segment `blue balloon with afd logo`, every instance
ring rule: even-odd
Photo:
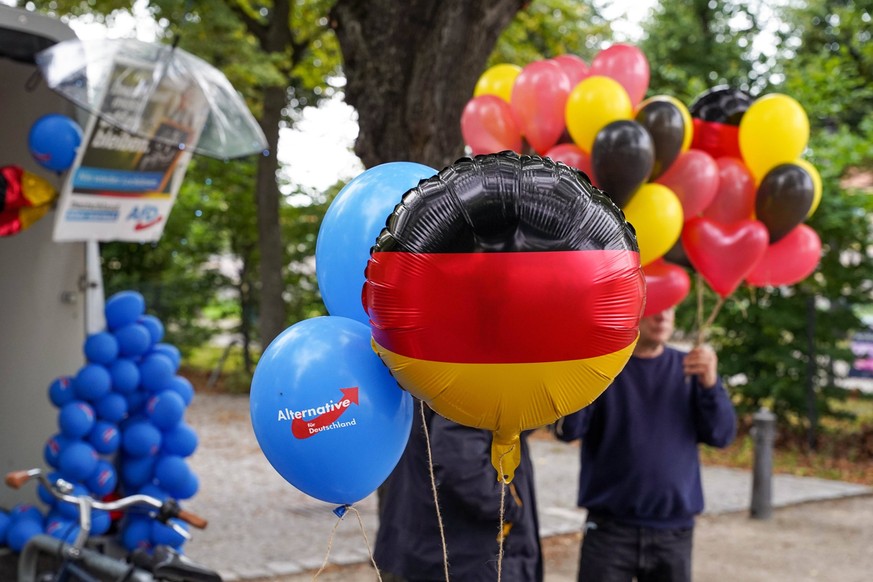
[[[41,117],[31,126],[28,137],[29,150],[35,161],[45,168],[58,172],[66,171],[73,163],[82,140],[82,130],[74,120],[64,115],[58,114],[48,114]]]
[[[411,395],[400,388],[371,347],[369,327],[348,317],[324,316],[301,321],[282,332],[267,348],[256,367],[250,395],[251,420],[258,442],[267,459],[282,477],[299,490],[317,499],[342,505],[353,504],[371,494],[390,474],[404,450],[411,430],[413,407]]]
[[[351,318],[368,325],[369,319],[363,308],[361,296],[365,280],[364,272],[370,257],[370,250],[395,207],[401,200],[404,193],[418,184],[420,180],[434,176],[438,171],[425,165],[409,162],[390,162],[370,168],[350,181],[339,193],[328,208],[318,232],[316,244],[316,275],[320,292],[330,315]]]

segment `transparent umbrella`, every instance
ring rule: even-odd
[[[74,39],[59,43],[37,54],[36,61],[49,87],[106,122],[130,134],[167,144],[219,159],[230,159],[262,152],[268,146],[263,132],[243,100],[222,72],[196,56],[175,46],[145,42],[133,39]]]

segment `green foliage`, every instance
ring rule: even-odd
[[[535,0],[524,10],[520,11],[501,36],[489,60],[489,66],[501,63],[509,63],[523,66],[537,60],[568,54],[579,56],[587,62],[611,39],[610,25],[600,15],[594,3],[590,0],[579,1],[569,0]]]
[[[751,53],[753,40],[759,29],[756,16],[745,3],[722,0],[661,0],[643,26],[645,37],[638,45],[650,62],[651,75],[649,95],[665,94],[674,96],[689,105],[705,89],[724,84],[749,90],[757,75],[754,69],[755,58]]]

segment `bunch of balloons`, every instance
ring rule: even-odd
[[[744,281],[752,285],[790,285],[803,279],[815,269],[822,249],[817,234],[801,222],[815,211],[821,196],[821,180],[815,168],[801,157],[809,138],[809,124],[802,107],[792,98],[778,93],[755,99],[743,91],[722,87],[711,88],[688,107],[672,96],[656,95],[645,99],[649,81],[649,64],[644,54],[632,45],[617,44],[600,51],[589,64],[574,55],[563,55],[525,65],[499,64],[483,72],[461,116],[461,128],[466,144],[475,155],[506,150],[535,152],[580,169],[621,208],[636,231],[647,282],[647,315],[679,302],[686,296],[691,284],[685,269],[665,259],[678,254],[724,299]]]
[[[0,166],[0,237],[14,235],[28,228],[46,214],[57,196],[57,191],[46,180],[15,165]]]
[[[429,167],[411,162],[392,162],[371,168],[350,181],[330,204],[319,231],[316,248],[316,273],[321,295],[330,315],[301,321],[285,330],[267,347],[256,368],[250,394],[251,418],[258,444],[275,470],[297,489],[317,499],[342,506],[350,505],[369,495],[388,477],[405,449],[412,423],[412,398],[402,390],[372,349],[369,322],[361,298],[368,255],[388,216],[406,191],[437,172]]]
[[[119,494],[143,493],[158,498],[190,499],[198,491],[199,481],[186,460],[196,449],[199,439],[191,426],[184,422],[184,413],[194,396],[193,385],[177,373],[180,361],[179,349],[163,341],[164,327],[157,317],[145,313],[145,300],[138,292],[124,291],[111,296],[105,303],[107,329],[87,336],[83,349],[86,362],[74,375],[57,377],[49,386],[48,397],[58,411],[58,432],[48,439],[44,448],[44,460],[55,471],[50,477],[60,477],[73,484],[76,494],[88,494],[98,499],[110,499]],[[45,517],[39,510],[26,512],[40,527],[20,525],[18,531],[10,524],[5,542],[17,552],[34,533],[44,532],[71,542],[79,532],[78,509],[70,504],[59,502],[40,486],[38,497],[49,506]],[[185,540],[171,528],[143,516],[126,516],[120,527],[121,542],[129,549],[150,548],[158,544],[181,547]],[[94,510],[91,534],[105,534],[111,527],[111,518],[106,512]]]

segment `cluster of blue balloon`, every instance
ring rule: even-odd
[[[51,403],[58,408],[58,432],[48,439],[44,448],[45,462],[55,470],[51,477],[58,476],[74,484],[75,494],[89,494],[98,500],[118,494],[142,493],[158,498],[189,499],[198,491],[199,481],[186,460],[197,448],[198,438],[194,430],[184,422],[184,414],[194,395],[193,384],[177,373],[180,361],[179,349],[163,341],[164,327],[157,317],[145,313],[145,301],[140,293],[125,290],[110,297],[105,306],[107,330],[89,335],[84,344],[85,363],[74,376],[60,376],[49,385],[48,395]],[[0,515],[0,540],[18,552],[31,536],[43,531],[60,539],[73,540],[79,531],[77,506],[59,502],[40,486],[39,498],[48,505],[47,515],[29,505],[16,506],[7,516]],[[146,517],[127,516],[120,527],[121,541],[128,549],[153,547],[158,544],[180,547],[185,540],[171,528]],[[111,521],[108,513],[94,510],[91,534],[102,535],[110,529]]]
[[[39,118],[31,127],[28,137],[29,151],[36,162],[47,169],[60,173],[66,171],[72,164],[76,157],[78,148],[82,140],[82,131],[78,124],[69,117],[59,114],[48,114]]]
[[[370,326],[361,298],[370,251],[389,216],[405,192],[438,172],[422,164],[394,162],[372,167],[349,182],[330,205],[318,234],[316,249],[316,273],[321,294],[330,315],[301,321],[285,330],[268,346],[259,362],[253,378],[250,401],[253,428],[264,455],[281,476],[302,492],[329,503],[351,505],[373,492],[390,474],[405,448],[409,436],[413,412],[411,396],[397,385],[387,368],[372,349]]]

